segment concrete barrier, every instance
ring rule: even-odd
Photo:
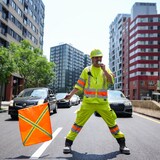
[[[6,112],[8,109],[9,103],[11,102],[7,101],[2,101],[1,103],[1,107],[0,114],[2,112]]]
[[[9,106],[10,102],[11,101],[2,101],[1,104],[3,106]]]
[[[133,111],[139,113],[143,114],[156,118],[160,119],[160,103],[157,102],[152,100],[131,100],[131,101],[133,105]]]

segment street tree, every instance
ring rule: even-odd
[[[2,85],[6,83],[7,83],[7,81],[9,77],[11,74],[11,73],[15,72],[17,68],[16,67],[15,60],[14,62],[13,54],[10,54],[10,53],[9,49],[1,46],[0,49],[0,108],[1,110],[2,94],[2,89],[3,91]]]
[[[18,71],[22,78],[23,76],[24,80],[24,83],[25,81],[24,88],[32,87],[45,86],[47,86],[50,82],[50,80],[52,80],[54,76],[53,69],[54,65],[50,62],[48,62],[46,57],[44,55],[43,57],[42,51],[38,48],[33,48],[30,43],[26,40],[24,40],[19,44],[11,43],[10,47],[9,47],[13,54],[14,54],[14,58],[16,63],[18,67]]]
[[[35,76],[31,75],[31,77],[29,79],[30,82],[29,83],[30,86],[27,87],[37,86],[40,87],[45,86],[52,82],[53,82],[54,76],[53,67],[54,69],[54,63],[50,62],[47,61],[46,57],[42,57],[44,56],[40,57],[36,57],[38,58],[34,61],[34,65],[32,69],[33,69],[34,75]]]

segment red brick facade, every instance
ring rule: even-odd
[[[19,76],[13,75],[11,75],[8,79],[8,83],[6,84],[5,95],[5,100],[8,101],[9,101],[21,91],[23,90],[24,83],[24,79]]]
[[[130,38],[129,47],[130,47],[129,52],[129,85],[130,99],[141,99],[144,97],[150,96],[151,98],[152,92],[157,91],[157,84],[158,80],[160,80],[160,31],[160,15],[139,15],[141,16],[137,16],[131,23],[130,26],[130,35],[129,40]],[[125,85],[125,80],[124,82],[124,87]]]

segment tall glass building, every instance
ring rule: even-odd
[[[89,55],[85,54],[81,51],[75,48],[70,45],[66,44],[62,44],[62,45],[55,46],[50,48],[50,61],[55,63],[55,69],[54,67],[55,75],[55,79],[53,83],[53,90],[55,93],[60,92],[70,92],[73,88],[77,81],[83,69],[87,66],[91,64],[91,61]]]
[[[123,27],[122,27],[124,22],[130,17],[130,14],[118,14],[114,20],[110,25],[110,30],[109,35],[110,33],[109,46],[109,66],[112,71],[113,72],[115,76],[115,80],[114,89],[118,90],[122,90],[122,60],[123,55],[122,50],[123,50],[122,43],[122,31]]]

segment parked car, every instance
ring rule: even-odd
[[[125,97],[125,96],[121,91],[115,90],[108,90],[108,100],[110,104],[111,109],[113,109],[117,115],[124,115],[130,117],[132,117],[132,113],[133,107],[131,101]],[[100,116],[96,111],[95,114],[96,116]]]
[[[37,105],[42,104],[46,102],[48,102],[48,106],[50,111],[53,111],[53,113],[57,113],[57,106],[56,99],[52,91],[48,88],[27,88],[20,92],[17,97],[16,97],[11,101],[9,106],[8,113],[11,117],[13,119],[17,119],[18,117],[18,110],[21,109]]]
[[[76,105],[80,104],[80,97],[77,95],[73,95],[71,99],[70,98],[71,104],[72,105]]]
[[[59,108],[64,108],[62,107],[67,108],[65,107],[70,108],[71,106],[71,101],[69,100],[64,99],[65,97],[68,93],[56,93],[55,95],[57,102],[58,109]]]

